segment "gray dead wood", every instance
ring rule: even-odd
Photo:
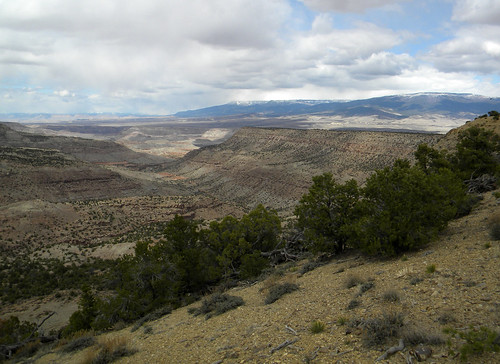
[[[404,349],[405,348],[404,343],[402,339],[399,340],[399,344],[398,346],[394,346],[388,349],[385,353],[375,360],[377,362],[386,359],[388,356],[393,354]]]
[[[296,331],[292,328],[287,325],[285,325],[285,329],[296,336],[298,335]]]
[[[300,258],[296,255],[292,254],[287,251],[286,248],[276,249],[272,251],[268,252],[261,252],[261,256],[270,259],[273,263],[277,264],[282,262],[295,261],[299,259]]]
[[[287,340],[276,347],[271,349],[270,352],[272,354],[277,351],[282,349],[290,345],[295,343],[295,342],[299,341],[298,337],[297,339],[289,340]]]

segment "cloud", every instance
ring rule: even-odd
[[[440,70],[444,72],[469,72],[483,74],[497,74],[500,67],[500,33],[500,2],[493,0],[460,0],[455,5],[452,18],[455,22],[454,33],[450,39],[433,46],[423,58],[431,63]]]
[[[461,72],[459,71],[487,74],[497,74],[500,67],[500,42],[498,35],[500,31],[499,27],[487,26],[488,25],[472,28],[466,27],[457,32],[453,39],[441,43],[433,47],[429,53],[423,58],[433,63],[439,70],[446,72]]]
[[[302,0],[306,7],[294,0],[168,0],[107,0],[0,0],[0,112],[22,110],[57,112],[110,112],[168,113],[237,100],[281,98],[352,98],[378,96],[389,93],[451,90],[459,92],[481,86],[490,93],[498,89],[497,83],[476,80],[477,74],[498,75],[499,55],[498,27],[488,19],[481,2],[461,1],[454,7],[452,27],[447,27],[448,39],[412,57],[407,45],[410,28],[405,29],[406,15],[409,22],[413,14],[404,12],[405,0],[338,1]],[[393,28],[384,21],[377,21],[376,14],[366,17],[360,14],[369,8],[382,7],[386,10],[399,5],[398,26]],[[461,17],[459,12],[462,8],[469,12]],[[493,14],[499,7],[492,3]],[[419,34],[426,34],[426,29],[419,29]],[[418,34],[410,41],[418,42]]]
[[[486,24],[495,25],[500,26],[500,3],[496,0],[459,0],[456,5],[453,11],[453,15],[452,19],[456,21],[472,23],[485,25]]]
[[[403,2],[405,0],[300,0],[308,7],[313,10],[323,12],[344,12],[361,13],[370,8],[374,8],[386,6],[395,4]]]

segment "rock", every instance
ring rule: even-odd
[[[428,347],[425,347],[421,346],[412,351],[412,353],[417,359],[420,362],[426,361],[427,359],[431,357],[432,353],[432,349]]]

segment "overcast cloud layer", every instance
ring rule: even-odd
[[[234,101],[282,99],[353,99],[395,94],[432,91],[470,93],[500,97],[500,0],[246,0],[84,0],[0,0],[0,112],[43,112],[58,113],[113,112],[164,114]]]

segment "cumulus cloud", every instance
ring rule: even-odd
[[[322,12],[347,12],[360,13],[365,11],[366,9],[379,7],[396,4],[406,0],[301,0],[305,5],[314,10]]]
[[[480,24],[487,24],[500,26],[500,3],[496,0],[458,0],[454,10],[452,19],[457,21]]]
[[[461,71],[474,72],[485,74],[496,74],[500,68],[500,39],[497,37],[500,31],[499,27],[485,25],[473,28],[466,27],[457,32],[454,38],[433,47],[425,59],[432,62],[438,69],[447,72],[457,72]]]
[[[460,0],[454,6],[452,19],[456,21],[453,35],[450,39],[433,46],[424,59],[431,62],[440,70],[444,72],[471,72],[483,74],[497,74],[500,67],[500,27],[500,2],[493,0]]]

